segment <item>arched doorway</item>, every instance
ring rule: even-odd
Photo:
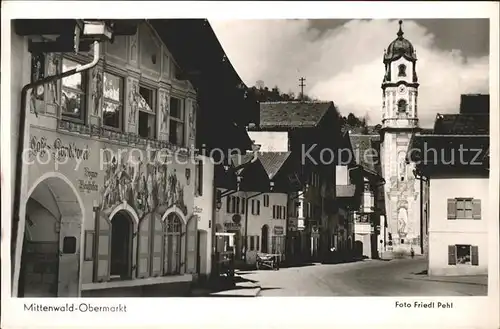
[[[75,297],[79,296],[80,278],[80,252],[81,230],[83,218],[83,211],[82,204],[70,182],[62,175],[54,174],[51,176],[41,177],[29,193],[25,206],[25,219],[23,235],[23,241],[17,295],[21,297]]]
[[[269,251],[269,229],[268,225],[263,225],[261,231],[261,237],[262,235],[261,242],[261,252],[264,253],[268,253]]]
[[[166,232],[165,247],[165,259],[164,274],[171,275],[180,273],[181,265],[181,248],[182,220],[174,211],[167,216],[165,228]]]
[[[129,213],[125,210],[119,210],[111,219],[111,248],[110,271],[110,279],[127,279],[131,278],[132,266],[131,267],[132,257],[132,243],[133,221]]]

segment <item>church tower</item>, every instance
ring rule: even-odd
[[[399,29],[396,39],[390,43],[383,57],[385,72],[382,84],[382,98],[381,161],[385,182],[385,195],[387,230],[386,241],[388,251],[408,253],[412,247],[417,255],[422,253],[420,211],[420,185],[413,173],[414,165],[406,163],[406,156],[410,139],[413,133],[419,129],[417,110],[418,87],[419,85],[416,70],[416,53],[412,43],[403,37],[402,21],[399,21]]]

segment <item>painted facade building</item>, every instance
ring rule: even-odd
[[[385,205],[387,217],[387,229],[391,241],[390,250],[399,253],[408,253],[412,247],[416,253],[420,254],[422,250],[420,215],[420,185],[413,175],[414,164],[405,161],[411,136],[419,130],[417,104],[419,86],[416,67],[417,58],[413,45],[405,38],[401,27],[402,21],[400,21],[400,28],[396,38],[388,47],[384,54],[383,62],[385,66],[385,73],[382,85],[382,104],[381,157],[383,176],[386,180],[385,189]]]
[[[195,150],[199,142],[197,117],[211,108],[202,83],[184,73],[195,65],[179,55],[184,51],[164,29],[166,25],[177,25],[178,34],[198,39],[211,28],[204,20],[136,22],[134,32],[124,36],[116,35],[113,43],[102,43],[97,65],[90,70],[79,72],[39,87],[28,92],[27,110],[20,199],[19,222],[15,252],[13,295],[30,297],[51,296],[161,296],[177,294],[168,289],[172,283],[187,287],[199,273],[210,274],[210,223],[214,197],[210,191],[211,183],[201,184],[205,177],[214,177],[214,167],[201,165],[204,159]],[[19,72],[13,83],[13,94],[18,94],[23,85],[73,68],[91,61],[92,52],[31,54],[28,50],[28,38],[12,33],[13,72]],[[211,51],[223,51],[215,38],[209,40],[220,48]],[[15,97],[12,103],[19,108],[20,99]],[[179,24],[187,24],[192,28],[185,31]],[[207,245],[200,250],[199,241]],[[201,126],[206,135],[206,124]],[[183,65],[176,61],[180,56]],[[234,97],[239,92],[230,91]]]
[[[431,132],[416,134],[412,139],[411,147],[421,151],[412,153],[412,160],[417,163],[417,176],[422,180],[427,192],[421,208],[428,214],[427,226],[428,238],[427,252],[428,264],[428,275],[486,275],[488,271],[488,223],[492,215],[489,211],[489,163],[488,159],[489,141],[489,105],[481,104],[484,95],[470,97],[472,102],[474,97],[480,98],[471,111],[461,106],[460,114],[437,115],[434,128]],[[436,149],[435,153],[423,150]]]

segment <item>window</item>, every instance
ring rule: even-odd
[[[255,248],[258,252],[260,248],[259,239],[261,237],[257,236],[256,237],[256,248]]]
[[[398,67],[398,77],[406,77],[406,66],[404,64],[400,64]]]
[[[85,95],[86,91],[86,81],[84,72],[80,72],[62,79],[61,115],[65,119],[70,119],[84,122],[85,118],[86,99]],[[75,68],[79,63],[63,58],[62,63],[62,71],[65,72]]]
[[[241,209],[241,214],[245,214],[247,204],[246,203],[246,198],[242,198]]]
[[[203,194],[203,162],[202,160],[198,160],[195,170],[196,171],[195,182],[195,193],[197,193],[197,196],[202,196]]]
[[[481,220],[481,200],[477,199],[469,198],[456,198],[454,199],[447,199],[447,216],[448,220],[465,219]]]
[[[231,203],[232,199],[230,196],[227,196],[226,201],[226,211],[227,213],[231,213],[231,205],[232,207]]]
[[[250,238],[250,249],[248,250],[253,251],[255,248],[255,242],[254,238],[256,237],[253,236],[248,237]]]
[[[165,274],[169,275],[176,274],[180,273],[181,265],[181,240],[182,226],[180,218],[174,213],[172,213],[167,216],[166,223],[165,253]]]
[[[154,90],[141,86],[139,88],[139,94],[140,96],[138,102],[139,115],[139,119],[138,132],[141,137],[153,139],[156,135],[155,136],[156,131],[155,127],[156,123],[156,94]]]
[[[252,215],[260,215],[260,200],[252,200]]]
[[[263,198],[263,206],[265,207],[269,207],[269,195],[264,195]]]
[[[478,247],[470,245],[449,245],[448,248],[448,265],[468,265],[477,266],[479,265],[478,258]]]
[[[123,78],[120,77],[107,72],[105,72],[103,78],[104,82],[103,103],[103,125],[110,128],[121,130],[123,123]]]
[[[238,199],[234,196],[232,196],[231,199],[231,207],[230,212],[232,213],[236,213],[236,205],[237,207],[236,199]]]
[[[169,142],[178,146],[184,146],[184,115],[183,100],[174,97],[170,97],[170,107],[169,130]]]
[[[402,99],[400,99],[397,104],[398,108],[398,112],[402,113],[406,112],[407,104],[406,100]]]
[[[65,254],[72,254],[76,253],[76,237],[72,236],[70,237],[64,237],[63,242],[63,248],[62,253]]]
[[[240,199],[239,197],[235,197],[235,208],[234,213],[240,213]]]

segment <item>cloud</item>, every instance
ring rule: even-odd
[[[337,105],[342,114],[354,113],[359,116],[367,115],[371,124],[380,123],[381,117],[382,93],[380,87],[384,72],[384,66],[382,62],[383,51],[396,36],[398,25],[396,21],[378,20],[356,20],[350,21],[339,27],[321,32],[312,28],[309,20],[241,20],[237,21],[211,21],[211,24],[234,67],[247,85],[253,86],[257,80],[263,80],[268,87],[278,85],[283,92],[293,91],[298,92],[299,77],[304,76],[306,80],[305,93],[323,100],[331,100]],[[417,72],[420,84],[418,104],[419,116],[422,126],[431,126],[437,113],[453,113],[458,111],[461,93],[488,93],[489,73],[488,57],[464,57],[459,50],[447,51],[439,49],[436,44],[434,35],[414,21],[405,21],[404,26],[405,38],[411,41],[417,52]]]

